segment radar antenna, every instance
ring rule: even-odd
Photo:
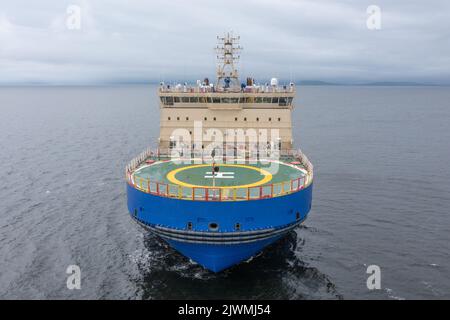
[[[224,88],[228,88],[232,86],[236,86],[239,87],[239,81],[238,72],[235,66],[240,58],[240,53],[243,48],[239,44],[240,36],[233,36],[232,32],[228,32],[225,36],[221,37],[217,36],[218,45],[216,46],[217,60],[217,86],[223,86]]]

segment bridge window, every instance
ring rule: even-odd
[[[207,102],[206,97],[200,97],[199,100],[200,103],[206,103]]]
[[[272,98],[268,97],[264,97],[263,99],[263,103],[271,103],[272,102]]]
[[[288,105],[292,105],[293,99],[293,97],[289,97],[288,100]]]
[[[180,101],[180,97],[174,97],[174,103],[180,103],[181,99]]]
[[[279,100],[279,106],[286,106],[287,104],[287,98],[283,97],[280,97]]]
[[[198,103],[199,99],[198,101],[198,97],[190,97],[190,103]]]
[[[213,97],[212,102],[215,103],[220,103],[221,99],[217,97]]]
[[[174,102],[173,97],[160,97],[161,101],[164,105],[173,105]]]
[[[212,98],[210,97],[205,98],[207,99],[207,103],[212,103]]]
[[[279,102],[279,98],[277,97],[275,97],[272,99],[272,103],[278,103]]]
[[[182,103],[189,103],[189,97],[182,97],[181,99]]]
[[[263,98],[261,97],[256,97],[255,102],[256,103],[262,103],[263,102]]]

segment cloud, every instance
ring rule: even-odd
[[[242,76],[252,75],[262,81],[273,76],[288,79],[313,79],[356,82],[373,81],[417,81],[450,83],[450,2],[443,0],[433,1],[433,5],[420,0],[377,1],[382,13],[382,30],[371,31],[366,28],[366,9],[373,1],[290,0],[214,1],[203,0],[195,1],[138,1],[61,1],[42,0],[38,2],[17,0],[2,4],[0,11],[0,82],[7,83],[35,82],[66,83],[80,83],[126,81],[149,81],[194,79],[214,76],[216,35],[231,30],[240,35],[244,49],[240,66]],[[81,9],[81,30],[67,29],[68,5],[78,5]]]

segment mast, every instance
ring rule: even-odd
[[[234,37],[232,33],[228,32],[225,36],[221,37],[217,36],[218,45],[216,46],[217,60],[217,86],[223,86],[223,88],[236,87],[240,87],[238,72],[235,66],[240,58],[240,53],[243,48],[239,44],[240,37],[238,36]]]

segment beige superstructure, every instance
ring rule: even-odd
[[[271,131],[278,130],[277,147],[283,150],[292,150],[292,124],[291,115],[295,93],[295,87],[293,83],[283,86],[278,85],[277,79],[273,79],[268,83],[261,85],[256,84],[253,79],[247,78],[246,85],[239,85],[237,70],[234,67],[235,51],[242,48],[234,46],[237,39],[228,33],[224,38],[218,38],[222,44],[216,48],[220,53],[216,84],[210,84],[208,78],[202,82],[198,81],[196,86],[180,85],[168,85],[161,83],[158,92],[160,107],[160,128],[159,147],[163,149],[174,147],[175,142],[173,136],[175,130],[182,128],[194,136],[194,125],[201,123],[203,134],[201,148],[214,141],[214,137],[207,135],[208,130],[213,129],[218,130],[225,139],[230,130],[255,130],[257,135],[262,135],[265,128],[270,140]],[[226,72],[228,66],[231,70]]]

